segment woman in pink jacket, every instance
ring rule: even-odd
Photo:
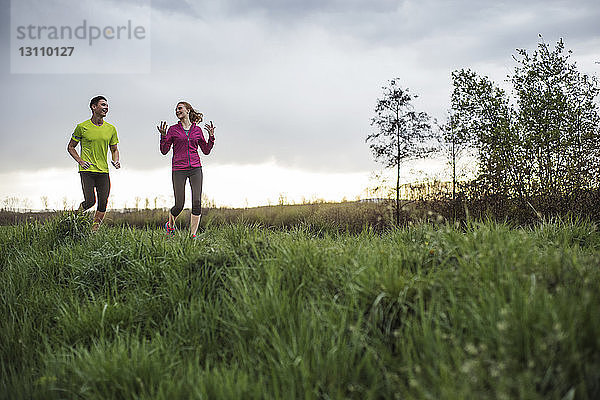
[[[214,127],[212,122],[204,125],[209,135],[208,142],[205,138],[201,129],[197,124],[202,122],[203,115],[197,111],[188,103],[182,101],[177,104],[175,113],[180,122],[167,128],[167,123],[163,120],[157,128],[161,135],[160,142],[160,150],[163,155],[167,155],[172,145],[173,149],[172,166],[172,179],[175,201],[175,205],[170,209],[169,219],[165,224],[165,229],[169,235],[174,234],[176,219],[183,209],[185,198],[185,183],[189,178],[192,195],[192,210],[190,222],[190,234],[195,238],[201,215],[201,198],[203,174],[198,150],[198,146],[205,155],[209,154],[214,144]]]

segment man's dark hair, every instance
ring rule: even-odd
[[[97,105],[97,104],[100,100],[104,100],[107,101],[107,99],[103,96],[97,96],[93,98],[92,98],[90,102],[90,108],[92,108],[92,105]]]

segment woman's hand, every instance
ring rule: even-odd
[[[208,132],[210,137],[214,137],[214,132],[215,126],[214,126],[212,121],[210,121],[210,126],[209,124],[205,124],[205,128],[206,128]]]
[[[158,131],[159,131],[162,136],[165,136],[167,131],[167,125],[166,121],[161,121],[160,126],[157,126]]]

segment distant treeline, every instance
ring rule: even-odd
[[[503,90],[487,77],[468,69],[459,69],[452,73],[453,89],[448,117],[443,124],[432,123],[427,113],[415,110],[412,101],[416,96],[398,84],[399,78],[391,80],[378,101],[372,123],[376,131],[366,137],[375,159],[387,167],[396,169],[396,182],[393,195],[397,200],[396,210],[401,211],[400,197],[425,201],[429,210],[454,219],[465,218],[468,214],[515,221],[521,223],[544,217],[572,214],[598,220],[597,204],[600,199],[600,111],[597,100],[600,90],[597,77],[579,72],[575,62],[570,60],[571,51],[566,49],[561,38],[552,49],[541,37],[537,49],[531,52],[521,49],[513,56],[516,64],[507,81],[511,86],[509,91]],[[432,156],[444,157],[449,161],[452,179],[450,185],[428,183],[416,185],[408,196],[400,184],[400,166],[405,161]],[[465,182],[466,174],[474,177]],[[403,223],[399,214],[398,223]]]
[[[551,215],[569,213],[588,216],[597,219],[600,182],[600,112],[596,100],[600,90],[596,77],[580,73],[560,39],[553,49],[541,40],[537,49],[531,54],[524,50],[518,50],[515,58],[517,65],[508,80],[512,86],[511,95],[500,89],[486,77],[481,77],[471,70],[462,69],[453,73],[452,111],[445,129],[446,141],[454,152],[465,151],[477,159],[479,171],[476,179],[466,184],[460,184],[454,191],[454,196],[473,209],[485,208],[496,217],[527,219],[528,215]]]

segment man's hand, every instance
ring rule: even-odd
[[[119,169],[121,166],[119,161],[111,161],[112,165],[116,168],[114,169]]]
[[[84,169],[88,169],[91,166],[94,164],[87,162],[89,161],[82,160],[77,163]]]

